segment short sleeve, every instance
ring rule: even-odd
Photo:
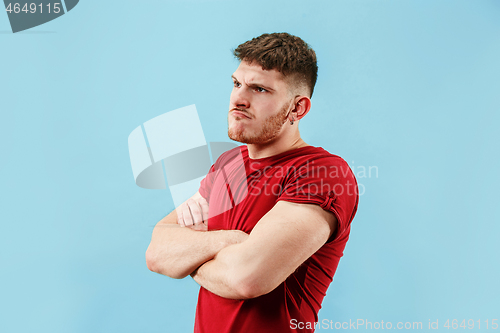
[[[352,171],[346,162],[338,156],[332,155],[312,160],[300,166],[291,169],[285,181],[284,188],[278,199],[290,202],[308,204],[316,204],[320,206],[324,209],[331,212],[336,216],[338,223],[336,230],[327,242],[332,241],[341,237],[349,227],[352,220],[356,212],[358,203],[358,189],[356,180]]]
[[[201,180],[199,190],[200,195],[204,198],[209,202],[209,199],[210,195],[213,185],[215,174],[214,169],[215,171],[215,169],[214,165],[212,165],[207,175]]]

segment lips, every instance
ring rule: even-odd
[[[231,114],[236,117],[251,119],[251,117],[245,112],[240,111],[236,110],[233,110],[232,112],[231,110]]]

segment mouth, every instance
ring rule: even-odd
[[[231,113],[234,117],[244,118],[251,119],[251,118],[248,114],[248,113],[238,110],[232,110]]]

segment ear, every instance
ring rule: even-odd
[[[290,113],[289,116],[290,120],[299,120],[303,118],[309,111],[311,107],[311,101],[309,97],[301,95],[303,96],[296,96],[294,102],[295,102],[294,107]]]

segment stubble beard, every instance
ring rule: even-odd
[[[248,144],[265,144],[271,141],[276,138],[279,134],[281,130],[283,125],[287,122],[287,116],[289,107],[289,103],[285,103],[285,104],[277,114],[269,117],[265,120],[264,125],[261,130],[257,135],[251,136],[245,134],[242,128],[236,130],[229,128],[228,133],[229,138],[235,141]]]

